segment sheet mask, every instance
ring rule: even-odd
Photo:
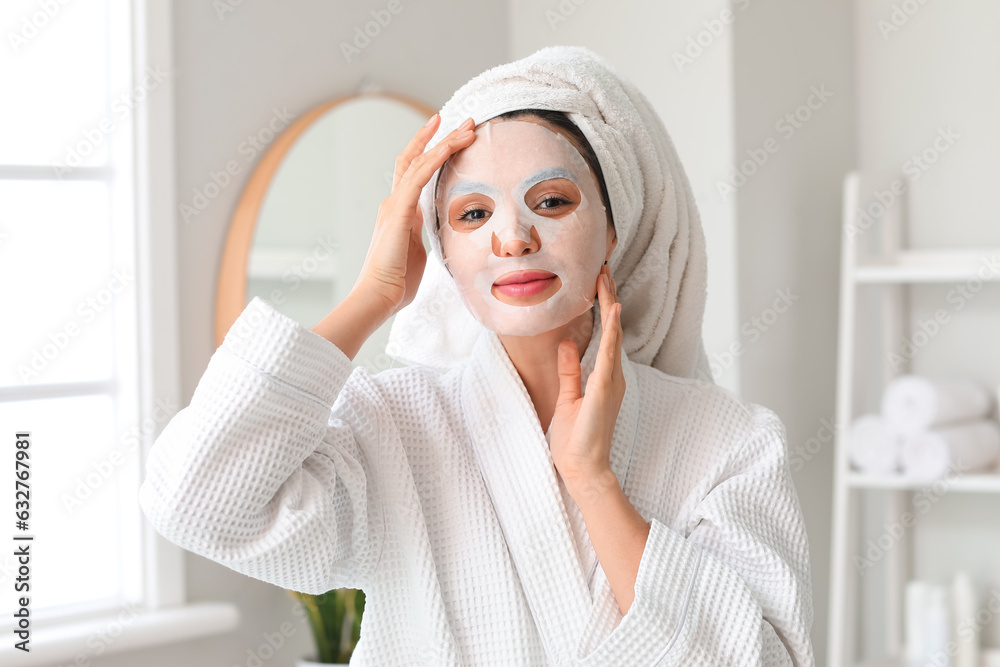
[[[465,307],[484,326],[502,335],[535,336],[566,324],[593,307],[598,276],[608,253],[608,219],[595,178],[586,161],[565,136],[532,121],[505,120],[489,122],[478,129],[473,143],[453,156],[443,167],[437,184],[436,203],[444,262],[454,278]],[[534,269],[555,274],[540,292],[520,297],[500,290],[493,284],[507,273]]]

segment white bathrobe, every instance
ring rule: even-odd
[[[489,330],[478,339],[468,363],[446,372],[420,367],[393,368],[371,375],[335,346],[255,296],[212,357],[190,403],[172,418],[151,449],[139,500],[147,517],[166,539],[239,572],[282,587],[315,594],[342,587],[363,588],[367,597],[360,638],[351,665],[707,665],[815,665],[809,633],[813,617],[807,536],[797,495],[791,481],[782,423],[773,412],[706,382],[674,377],[622,357],[627,387],[613,436],[611,466],[630,502],[652,524],[639,566],[634,601],[624,617],[599,564],[590,589],[573,516],[527,392],[497,336]],[[595,318],[594,334],[582,360],[584,388],[599,346],[600,320]]]

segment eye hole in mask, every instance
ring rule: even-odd
[[[552,218],[560,218],[573,212],[581,202],[581,195],[579,190],[571,180],[564,178],[548,179],[530,188],[524,198],[525,205],[536,214]],[[489,195],[475,193],[456,198],[451,202],[448,216],[449,222],[456,232],[466,233],[487,222],[496,209],[496,203]]]

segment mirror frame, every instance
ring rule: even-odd
[[[261,206],[275,174],[286,155],[302,134],[329,111],[346,102],[358,99],[377,97],[387,98],[409,106],[429,119],[437,110],[419,101],[397,93],[379,91],[358,93],[341,96],[320,104],[298,117],[279,135],[267,149],[252,173],[241,195],[231,219],[217,278],[215,313],[215,347],[221,346],[226,334],[247,305],[247,268]]]

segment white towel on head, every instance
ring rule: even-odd
[[[889,382],[883,393],[881,411],[887,426],[891,431],[904,435],[913,435],[938,425],[985,417],[991,410],[993,398],[988,389],[974,380],[956,379],[932,380],[917,375],[903,375]]]
[[[859,417],[852,423],[848,439],[850,461],[861,471],[867,473],[897,473],[900,462],[900,437],[888,431],[881,415],[870,414]]]
[[[993,421],[984,419],[946,425],[907,437],[903,441],[901,455],[903,474],[913,479],[932,480],[943,477],[950,473],[955,475],[992,468],[1000,456],[1000,425]]]
[[[707,283],[707,262],[704,235],[691,187],[664,125],[647,98],[599,55],[581,46],[550,46],[522,59],[487,70],[459,88],[441,110],[441,124],[428,145],[429,149],[471,115],[477,124],[508,111],[531,108],[565,111],[591,143],[600,163],[607,186],[618,242],[608,262],[617,284],[624,335],[623,347],[628,358],[675,376],[713,380],[701,338]],[[432,248],[414,301],[394,316],[386,352],[403,363],[425,365],[445,370],[464,362],[484,327],[466,310],[453,279],[445,268],[436,231],[434,197],[439,169],[421,192],[419,203]]]

